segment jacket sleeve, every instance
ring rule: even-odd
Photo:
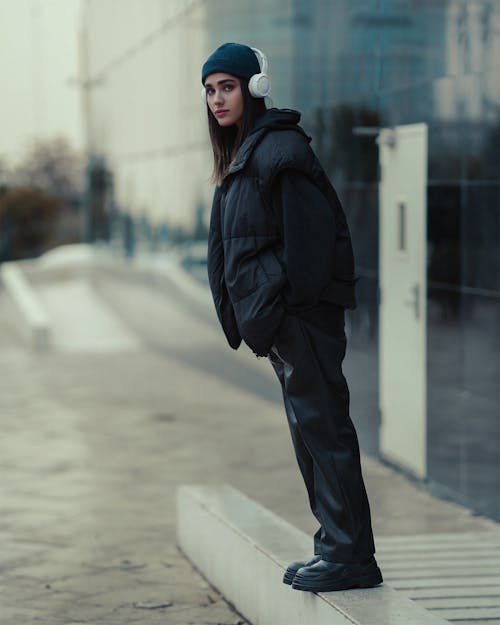
[[[287,168],[278,173],[272,182],[272,200],[281,228],[283,243],[283,256],[287,277],[287,282],[283,290],[283,300],[288,308],[299,311],[314,306],[331,279],[333,257],[336,234],[334,213],[327,199],[314,182],[301,172],[295,169]]]

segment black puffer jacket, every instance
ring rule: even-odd
[[[348,308],[355,308],[353,255],[349,231],[341,204],[334,189],[309,145],[310,139],[299,125],[300,113],[287,109],[269,109],[259,120],[238,151],[235,161],[220,187],[216,187],[212,208],[208,246],[208,276],[217,314],[230,346],[236,350],[243,339],[256,355],[268,355],[273,339],[286,313],[299,314],[310,312],[319,302],[326,301]]]

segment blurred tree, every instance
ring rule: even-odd
[[[39,141],[32,144],[21,163],[14,169],[14,178],[19,185],[26,186],[33,186],[38,187],[53,195],[68,198],[81,193],[83,185],[84,166],[82,157],[73,149],[65,138],[57,137],[51,140]]]
[[[9,169],[6,161],[0,157],[0,186],[5,185],[7,181],[9,174]]]
[[[0,261],[35,257],[54,246],[81,240],[83,227],[81,212],[81,198],[83,183],[83,159],[62,136],[33,143],[19,162],[10,167],[4,162],[0,160]]]
[[[43,190],[35,187],[27,187],[9,188],[3,185],[0,189],[0,262],[28,258],[38,255],[56,244],[55,235],[55,225],[61,213],[63,203],[61,199],[47,193]]]

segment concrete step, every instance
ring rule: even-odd
[[[7,262],[0,265],[0,279],[15,308],[15,319],[20,330],[30,345],[35,349],[41,351],[48,349],[51,338],[51,329],[49,317],[21,268],[20,263],[14,262]]]
[[[388,583],[423,607],[454,623],[477,625],[481,622],[500,623],[500,531],[495,530],[473,533],[457,533],[411,536],[385,537],[377,539],[377,556],[385,579]]]
[[[311,558],[312,538],[238,491],[228,485],[187,485],[179,487],[177,494],[177,539],[179,547],[203,575],[254,625],[442,625],[447,622],[385,583],[377,588],[325,593],[313,593],[297,591],[282,583],[283,572],[291,561]]]

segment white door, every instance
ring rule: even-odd
[[[380,224],[379,234],[380,252],[380,300],[379,353],[381,426],[380,431],[380,449],[382,456],[420,477],[426,477],[426,238],[427,136],[427,124],[421,123],[382,129],[378,137],[380,169],[379,198]]]

